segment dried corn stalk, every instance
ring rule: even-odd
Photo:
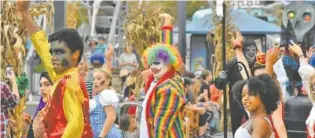
[[[214,67],[215,65],[214,74],[216,76],[218,76],[221,71],[223,70],[222,59],[222,26],[221,19],[217,16],[215,12],[213,13],[214,15],[213,22],[215,26],[215,30],[213,31],[214,37],[210,36],[211,33],[208,34],[207,39],[213,46],[215,46],[215,57]],[[225,0],[226,8],[226,12],[225,16],[226,20],[225,32],[226,44],[226,63],[232,60],[235,54],[235,53],[232,46],[232,39],[234,35],[235,37],[235,33],[237,30],[236,26],[233,24],[233,20],[230,14],[231,7],[231,3],[226,1]],[[223,114],[221,114],[221,130],[223,127]],[[229,90],[227,88],[226,92],[228,97],[226,98],[229,99],[229,94],[228,95]],[[231,123],[230,118],[228,118],[228,123],[229,127]],[[215,11],[215,7],[212,7],[212,10]],[[229,100],[228,100],[226,105],[229,105]],[[229,111],[229,106],[228,106],[226,111]]]
[[[79,16],[78,12],[79,8],[79,2],[68,1],[67,4],[66,19],[66,26],[67,28],[71,28],[76,29],[77,27],[77,25],[78,21],[77,21]]]
[[[16,9],[15,3],[12,1],[0,1],[1,11],[1,17],[0,21],[1,27],[1,37],[0,52],[1,57],[0,61],[1,71],[1,80],[4,80],[5,74],[5,68],[8,64],[12,65],[15,72],[18,77],[23,71],[24,61],[26,56],[25,45],[27,31],[26,27],[22,23],[22,19],[19,15]],[[25,108],[25,99],[24,97],[19,100],[18,105],[10,112],[9,117],[10,122],[9,124],[8,131],[9,137],[19,138],[22,137],[24,131],[25,123],[23,112]],[[33,17],[37,17],[42,14],[46,14],[48,25],[52,26],[53,12],[54,11],[52,1],[46,2],[41,1],[33,4],[30,9],[30,13]]]
[[[23,115],[23,111],[26,109],[25,102],[26,104],[25,97],[22,97],[19,101],[18,105],[13,110],[9,112],[9,121],[7,131],[8,137],[15,138],[20,138],[22,137],[25,125],[23,124],[28,123],[25,121],[25,117]]]
[[[1,43],[0,47],[1,57],[1,81],[5,75],[5,66],[9,64],[13,66],[15,72],[19,75],[22,73],[23,63],[26,55],[25,46],[26,36],[27,32],[26,28],[22,23],[22,19],[19,15],[16,9],[14,2],[10,1],[5,1],[1,2],[1,12],[1,17],[0,21],[1,25]],[[41,14],[45,14],[48,21],[48,25],[52,26],[53,12],[53,6],[52,2],[40,2],[32,4],[30,11],[30,14],[35,17],[37,17]]]
[[[162,12],[160,7],[158,6],[157,2],[152,2],[146,1],[141,4],[143,5],[138,5],[138,2],[130,2],[128,3],[129,7],[128,6],[129,11],[127,13],[124,26],[125,35],[126,35],[127,44],[132,46],[136,50],[140,57],[141,57],[144,50],[149,46],[155,43],[159,42],[160,35],[161,33],[159,16]],[[140,90],[142,86],[143,83],[140,77],[137,77],[136,82],[135,90],[136,96],[139,96]],[[138,75],[140,72],[143,68],[140,63]]]
[[[155,7],[153,8],[150,4],[155,2],[144,2],[140,7],[132,2],[129,3],[130,7],[127,9],[130,9],[127,13],[124,26],[124,30],[126,34],[127,44],[128,44],[134,47],[134,48],[138,53],[141,56],[144,50],[149,46],[159,41],[161,30],[159,26],[160,22],[159,18],[158,18],[161,13],[162,13],[160,8],[159,7]]]

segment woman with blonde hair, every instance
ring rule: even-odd
[[[94,138],[104,137],[109,138],[120,138],[122,137],[115,124],[114,125],[116,118],[116,109],[118,105],[119,100],[117,95],[116,92],[112,86],[112,77],[110,73],[104,69],[98,69],[94,71],[93,78],[93,93],[95,93],[95,96],[89,101],[90,111],[90,120],[92,128],[94,134]]]

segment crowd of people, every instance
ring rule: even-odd
[[[195,72],[191,72],[184,68],[184,64],[177,48],[171,45],[167,37],[162,37],[162,42],[149,47],[143,52],[141,62],[132,51],[132,46],[128,45],[124,47],[124,52],[116,59],[114,55],[114,49],[112,45],[107,45],[104,37],[91,39],[89,46],[92,50],[90,60],[85,56],[83,43],[79,34],[75,29],[62,29],[47,37],[44,31],[39,29],[29,13],[30,1],[17,1],[17,9],[23,18],[23,23],[27,28],[35,49],[43,64],[46,71],[41,73],[39,81],[41,98],[32,120],[28,125],[22,137],[35,138],[53,138],[66,137],[77,138],[81,137],[88,138],[161,138],[165,137],[178,138],[188,137],[205,138],[213,137],[213,134],[220,130],[222,109],[223,90],[228,86],[228,98],[231,121],[232,131],[235,138],[315,138],[315,127],[315,47],[310,45],[304,52],[301,46],[292,42],[285,47],[276,46],[265,54],[259,51],[254,40],[250,38],[244,39],[241,33],[237,32],[236,37],[232,39],[235,56],[220,73],[216,79],[210,70],[202,69]],[[8,137],[7,129],[9,122],[9,111],[18,104],[20,97],[14,71],[8,66],[6,82],[1,81],[1,137]],[[113,86],[113,66],[118,58],[119,74],[123,87],[123,92],[117,92]],[[172,27],[169,15],[163,13],[164,23],[162,29],[163,36],[171,34]],[[131,102],[136,101],[141,102],[141,108],[135,105],[129,106],[126,113],[122,115],[118,112],[120,102]],[[140,62],[144,65],[145,70],[141,72],[137,71]],[[117,93],[123,93],[122,101]],[[137,84],[139,76],[142,84]]]

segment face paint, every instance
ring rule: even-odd
[[[247,60],[251,63],[253,63],[255,59],[257,51],[255,46],[253,45],[249,45],[251,46],[247,46],[245,50],[245,53],[244,53]]]
[[[105,80],[102,80],[100,83],[100,85],[105,85]]]
[[[62,62],[62,66],[67,67],[69,66],[69,61],[68,63],[67,59],[63,59]]]
[[[72,67],[72,65],[77,66],[73,63],[72,62],[72,53],[70,49],[68,48],[64,42],[54,41],[52,43],[51,41],[51,46],[50,51],[52,58],[52,62],[54,69],[57,74],[61,74],[62,73],[66,70]]]
[[[150,67],[151,71],[153,74],[155,79],[159,79],[160,78],[166,73],[168,68],[167,64],[166,64],[161,60],[157,60],[153,62]]]
[[[104,73],[100,71],[95,71],[93,74],[93,91],[96,93],[98,93],[104,90],[106,86],[105,85],[106,81],[105,81],[106,79]]]

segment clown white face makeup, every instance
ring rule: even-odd
[[[255,46],[253,45],[249,45],[251,46],[247,46],[245,50],[245,53],[244,54],[247,60],[251,63],[253,63],[255,59],[257,51]]]
[[[153,74],[155,79],[159,79],[160,78],[166,73],[168,69],[168,65],[163,62],[163,60],[157,60],[153,62],[152,63],[150,66],[151,71]]]

